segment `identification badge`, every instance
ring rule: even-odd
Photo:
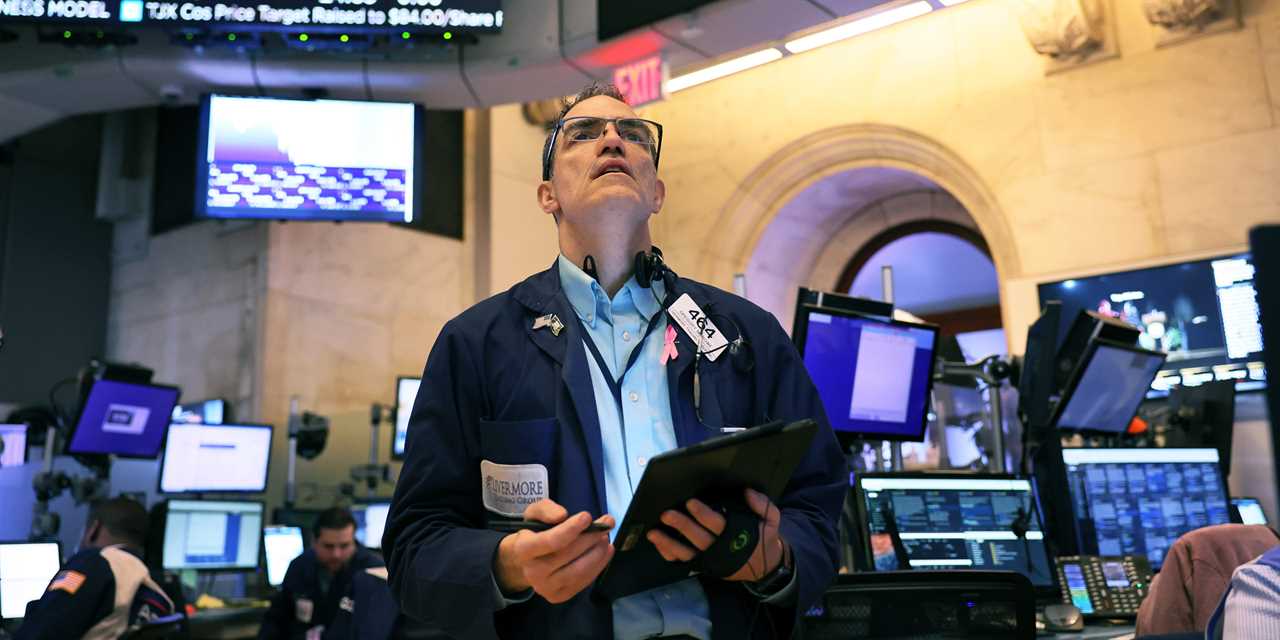
[[[311,599],[300,598],[295,601],[295,614],[298,621],[307,624],[311,622],[314,608],[314,604]]]
[[[346,611],[349,613],[354,613],[354,602],[352,598],[345,596],[339,601],[339,609]]]
[[[668,312],[675,322],[694,340],[696,349],[710,361],[714,362],[726,348],[728,341],[716,326],[700,307],[694,301],[687,293],[682,295],[668,308]]]
[[[520,519],[528,506],[540,500],[549,498],[548,472],[545,466],[539,464],[511,465],[498,464],[483,459],[480,464],[484,507],[497,514]]]

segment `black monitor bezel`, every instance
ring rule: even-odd
[[[202,423],[171,423],[163,440],[163,449],[160,456],[161,460],[156,482],[157,493],[164,495],[182,496],[196,494],[219,494],[254,495],[266,492],[268,485],[271,462],[271,454],[274,442],[274,425],[263,423],[208,424]],[[182,491],[166,491],[163,486],[164,472],[167,460],[169,431],[176,425],[182,427],[231,428],[241,428],[266,429],[269,433],[266,466],[263,471],[262,482],[262,488],[249,490],[223,489],[194,489]]]
[[[1106,347],[1143,355],[1156,356],[1160,358],[1162,367],[1167,360],[1167,354],[1105,339],[1095,338],[1090,343],[1085,353],[1079,360],[1071,375],[1068,383],[1056,404],[1049,422],[1050,426],[1055,430],[1094,435],[1124,435],[1150,389],[1150,380],[1144,388],[1143,394],[1135,399],[1132,410],[1124,428],[1118,431],[1067,426],[1061,426],[1060,421],[1062,416],[1078,388],[1088,367],[1100,347]],[[1157,367],[1156,373],[1152,377],[1152,381],[1161,369]]]
[[[169,533],[168,528],[172,502],[188,502],[201,504],[222,503],[256,504],[260,506],[264,524],[267,517],[265,500],[219,499],[206,500],[202,499],[183,498],[167,499],[163,502],[164,508],[162,527],[162,533],[160,537],[159,564],[163,570],[173,571],[192,570],[200,572],[255,572],[261,568],[263,563],[263,545],[261,527],[265,525],[260,524],[257,538],[259,546],[254,565],[250,567],[236,566],[202,567],[170,567],[164,565],[164,549]]]
[[[793,328],[792,337],[803,366],[809,321],[812,313],[820,313],[905,328],[929,330],[933,333],[933,357],[929,358],[928,371],[924,396],[926,403],[930,402],[937,365],[937,352],[940,335],[940,328],[937,324],[909,322],[888,317],[856,312],[847,310],[801,303],[797,306],[796,323]],[[868,441],[924,442],[927,431],[930,412],[927,407],[922,413],[920,427],[916,435],[907,435],[860,432],[838,429],[832,423],[831,428],[843,448],[847,448],[861,442]]]
[[[856,556],[864,570],[874,572],[873,558],[869,533],[869,515],[866,508],[866,499],[861,486],[860,479],[916,479],[939,480],[1014,480],[1028,482],[1039,529],[1044,535],[1043,542],[1052,584],[1047,586],[1033,584],[1038,599],[1057,598],[1060,594],[1057,575],[1056,559],[1051,547],[1050,533],[1045,529],[1043,509],[1036,482],[1032,477],[1013,474],[917,471],[918,472],[881,472],[851,473],[851,489],[854,494],[858,520],[861,529],[858,534],[860,548],[855,550]]]
[[[396,432],[397,422],[401,408],[399,405],[399,391],[403,380],[418,380],[421,385],[422,376],[416,376],[400,375],[396,377],[396,383],[394,395],[395,401],[395,413],[391,424],[390,455],[391,459],[397,461],[404,461],[405,455],[403,451],[399,452],[396,451]],[[406,449],[407,447],[407,425],[406,423]],[[411,404],[408,410],[412,410]]]
[[[78,409],[75,420],[67,437],[65,448],[67,454],[79,456],[113,456],[126,459],[155,459],[159,456],[167,438],[168,426],[172,417],[173,408],[177,406],[181,399],[181,390],[178,386],[161,384],[150,382],[143,383],[105,378],[93,379],[93,381],[87,393],[83,395],[84,400]],[[165,414],[164,432],[159,439],[155,451],[150,454],[124,454],[112,452],[92,451],[77,451],[72,448],[81,426],[85,408],[93,392],[100,382],[104,382],[162,389],[175,392],[174,403]]]
[[[42,540],[10,540],[0,541],[0,546],[40,544],[53,544],[57,549],[57,554],[59,562],[59,572],[65,559],[63,559],[61,542],[56,539],[46,539]],[[22,616],[15,618],[4,618],[0,613],[0,620],[22,620]],[[56,577],[57,571],[54,572]]]
[[[1070,527],[1077,544],[1078,555],[1097,555],[1098,542],[1095,530],[1094,539],[1086,546],[1084,534],[1079,525],[1079,519],[1074,511],[1078,496],[1074,495],[1072,482],[1068,479],[1066,487],[1068,502],[1072,507],[1070,515]],[[1072,463],[1068,463],[1065,459],[1069,451],[1090,451],[1094,450],[1111,451],[1147,451],[1151,450],[1165,452],[1188,451],[1210,451],[1218,456],[1218,450],[1214,447],[1188,447],[1170,448],[1148,447],[1065,447],[1061,449],[1063,457],[1062,461],[1064,470]],[[1230,521],[1231,497],[1226,474],[1220,471],[1222,493],[1228,507],[1228,522]],[[1165,462],[1165,464],[1193,464],[1191,463]],[[1116,464],[1149,464],[1129,462]],[[1159,573],[1153,562],[1152,569]],[[1220,458],[1213,464],[1220,465]],[[1083,464],[1104,464],[1099,462]]]
[[[279,589],[284,582],[283,577],[279,584],[272,584],[270,581],[270,573],[268,563],[268,556],[266,550],[266,533],[268,528],[288,528],[298,530],[300,538],[302,542],[302,553],[307,552],[307,539],[304,527],[297,525],[275,523],[269,524],[264,523],[262,527],[260,547],[261,565],[264,575],[264,579],[269,587]],[[287,575],[288,567],[285,570]]]

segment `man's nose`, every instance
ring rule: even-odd
[[[601,135],[600,139],[602,147],[600,152],[603,153],[607,150],[614,150],[619,154],[625,154],[625,144],[619,133],[615,122],[607,122],[604,130]]]

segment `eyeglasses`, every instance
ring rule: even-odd
[[[558,139],[562,134],[569,144],[596,140],[604,136],[609,124],[613,124],[618,135],[624,142],[638,146],[651,156],[656,170],[659,160],[662,138],[663,126],[654,121],[638,118],[605,118],[589,116],[575,116],[560,120],[553,129],[544,155],[543,172],[543,180],[551,180],[551,168]]]

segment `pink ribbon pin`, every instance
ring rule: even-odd
[[[669,361],[677,359],[679,355],[675,345],[675,341],[677,333],[673,326],[668,325],[666,329],[664,343],[664,350],[659,362],[664,365]]]

